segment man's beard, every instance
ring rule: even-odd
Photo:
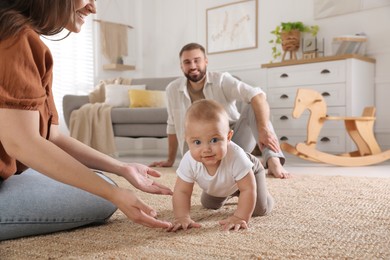
[[[203,79],[206,73],[206,69],[204,70],[199,70],[200,73],[196,76],[196,75],[191,76],[190,73],[184,73],[185,77],[189,80],[193,82],[198,82]]]

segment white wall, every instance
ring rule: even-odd
[[[332,38],[339,35],[365,32],[369,38],[367,54],[376,59],[375,90],[377,113],[377,119],[375,129],[377,137],[383,148],[390,148],[390,121],[386,114],[390,108],[390,104],[387,100],[390,95],[390,39],[389,30],[385,28],[390,22],[390,5],[378,8],[315,20],[313,14],[313,0],[275,0],[271,1],[259,0],[258,19],[258,48],[249,50],[209,55],[209,70],[228,71],[240,77],[245,81],[255,86],[265,86],[264,72],[260,68],[261,64],[268,63],[271,59],[271,48],[269,41],[273,36],[269,33],[278,24],[283,21],[295,21],[299,20],[307,24],[316,24],[320,26],[318,37],[325,39],[325,55],[331,55],[331,46]],[[181,75],[179,64],[178,52],[185,43],[196,42],[206,46],[206,9],[235,1],[219,0],[195,0],[191,1],[175,0],[98,0],[99,7],[104,6],[107,1],[124,4],[120,14],[111,14],[113,18],[125,17],[126,22],[134,26],[136,46],[136,62],[137,70],[133,72],[117,73],[98,70],[97,79],[119,75],[132,77],[137,76],[149,77],[158,76],[172,76]],[[101,57],[96,66],[101,67]],[[106,14],[108,10],[103,10]]]
[[[95,82],[104,79],[119,77],[132,77],[141,76],[143,56],[143,40],[140,34],[141,32],[140,27],[143,27],[142,20],[142,10],[139,10],[140,6],[133,0],[129,1],[125,0],[103,0],[96,2],[97,8],[97,13],[94,18],[99,20],[117,23],[132,26],[134,29],[129,28],[127,31],[128,35],[128,56],[124,58],[124,64],[137,66],[137,70],[133,71],[119,71],[104,70],[102,65],[111,63],[102,55],[102,52],[100,42],[100,28],[99,23],[95,22],[95,50],[96,54],[95,59]]]

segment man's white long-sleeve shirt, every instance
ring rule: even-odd
[[[239,119],[240,115],[236,105],[236,101],[241,101],[246,103],[250,103],[251,99],[255,96],[262,93],[265,94],[261,88],[255,88],[235,78],[228,73],[212,72],[207,72],[205,85],[203,89],[204,98],[217,101],[224,107],[228,114],[230,122],[235,122]],[[188,108],[191,104],[191,100],[187,88],[187,78],[183,77],[180,77],[169,84],[166,89],[168,117],[167,124],[167,134],[176,134],[180,151],[183,156],[185,139],[184,126],[185,114]]]

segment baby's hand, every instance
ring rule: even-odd
[[[176,232],[176,231],[181,229],[186,230],[190,228],[200,228],[201,226],[201,224],[197,223],[194,221],[189,217],[180,217],[182,218],[175,219],[175,220],[172,224],[167,230],[169,232]]]
[[[241,229],[247,229],[248,227],[247,222],[244,220],[233,215],[223,220],[219,221],[219,223],[224,231],[228,231],[234,229],[232,230],[237,231]]]

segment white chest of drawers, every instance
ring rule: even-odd
[[[307,126],[307,121],[309,117],[309,112],[307,111],[298,119],[292,118],[292,114],[297,88],[308,88],[313,89],[321,93],[327,104],[327,114],[331,116],[360,116],[365,106],[374,106],[374,73],[375,61],[369,58],[353,55],[346,56],[328,57],[324,57],[308,60],[289,61],[280,63],[263,64],[262,68],[266,69],[267,81],[266,91],[268,100],[271,110],[271,121],[281,142],[287,142],[293,145],[306,140]],[[355,147],[345,130],[343,122],[339,121],[330,121],[325,123],[321,131],[317,145],[319,150],[329,152],[345,152],[355,150]]]

